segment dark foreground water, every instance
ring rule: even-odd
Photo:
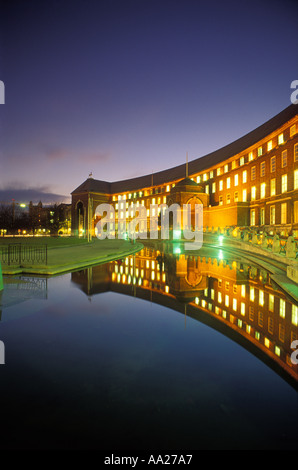
[[[0,448],[13,449],[31,448],[36,449],[99,449],[116,451],[122,449],[162,450],[215,449],[295,449],[297,442],[297,391],[268,366],[241,346],[210,327],[171,309],[137,298],[113,292],[104,292],[90,297],[71,282],[71,273],[47,280],[47,288],[40,298],[23,298],[16,291],[10,306],[3,307],[0,325],[0,338],[5,344],[6,364],[0,366],[1,439]]]

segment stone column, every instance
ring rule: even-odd
[[[287,240],[286,247],[286,257],[289,258],[295,258],[296,256],[296,247],[295,240],[293,236],[289,236]]]

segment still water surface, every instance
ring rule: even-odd
[[[201,317],[188,316],[188,304],[196,305],[194,294],[200,299],[212,289],[212,276],[195,277],[191,262],[181,265],[175,261],[176,273],[164,266],[152,276],[152,260],[156,260],[156,253],[150,250],[125,260],[47,279],[25,276],[5,279],[6,289],[2,299],[2,312],[0,324],[0,338],[5,344],[6,364],[0,367],[1,435],[0,448],[67,449],[101,449],[105,450],[136,449],[150,450],[259,449],[295,449],[297,444],[297,389],[294,383],[244,345],[206,320],[208,312]],[[132,265],[139,276],[143,258],[145,271],[140,282],[135,278],[139,290],[127,280]],[[157,303],[161,293],[177,304],[177,310]],[[146,276],[159,278],[159,284],[145,282]],[[187,290],[181,280],[188,279],[191,287]],[[150,259],[150,273],[146,273],[146,259]],[[195,266],[203,272],[203,264]],[[203,309],[197,306],[198,316]],[[177,302],[177,284],[180,290]],[[236,280],[240,272],[236,269]]]

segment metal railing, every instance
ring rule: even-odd
[[[34,246],[28,245],[23,245],[19,243],[14,244],[9,244],[5,246],[0,247],[0,260],[3,265],[12,266],[17,266],[37,264],[47,265],[47,245],[38,245]]]

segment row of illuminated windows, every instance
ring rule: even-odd
[[[228,172],[238,167],[238,166],[242,166],[247,162],[249,162],[255,159],[255,156],[261,157],[263,154],[264,146],[259,146],[255,151],[251,151],[248,155],[248,159],[244,156],[240,157],[239,160],[234,160],[233,162],[225,164],[223,167],[219,167],[215,170],[211,170],[209,173],[207,172],[197,176],[196,179],[197,183],[204,182],[216,176],[219,176]],[[279,146],[285,143],[284,133],[278,134],[277,143]],[[287,165],[287,150],[282,152],[282,162],[281,166],[283,167]],[[295,123],[290,129],[290,137],[297,133],[297,126]],[[267,152],[271,151],[275,147],[272,139],[267,144]],[[294,161],[298,161],[298,143],[294,147]],[[265,174],[265,163],[261,163],[261,176]],[[251,171],[255,171],[255,169]]]
[[[144,279],[155,280],[160,281],[164,283],[166,282],[166,274],[163,272],[157,271],[154,269],[148,269],[130,268],[127,266],[123,267],[121,265],[119,269],[117,265],[116,264],[113,274],[122,276],[123,275]]]
[[[233,178],[228,176],[226,179],[225,189],[231,189],[232,180],[235,188],[239,185],[239,174],[235,174]],[[270,167],[271,173],[276,171],[276,156],[273,156],[270,161]],[[266,161],[260,163],[260,176],[264,178],[266,171]],[[287,149],[282,154],[282,166],[284,169],[287,165]],[[241,182],[244,184],[248,182],[248,174],[247,170],[243,170],[242,175]],[[251,181],[256,180],[256,166],[251,167]],[[224,188],[224,180],[219,180],[218,187],[219,191],[222,191]],[[294,189],[298,189],[298,174],[296,169],[295,176],[295,180]],[[212,193],[216,193],[217,186],[216,182],[213,182],[211,187],[212,189]],[[296,144],[296,152],[295,156],[296,160],[294,161],[298,161],[298,144]],[[209,191],[209,187],[206,191],[208,193]]]
[[[113,282],[117,282],[123,284],[133,285],[137,285],[145,287],[150,287],[152,286],[151,282],[154,281],[160,282],[162,275],[159,273],[152,272],[151,275],[151,279],[149,280],[142,277],[143,276],[139,277],[136,275],[131,274],[127,273],[120,273],[113,272],[112,275],[112,280]],[[169,294],[169,286],[164,286],[164,291]],[[161,290],[160,286],[159,285],[159,290]],[[165,282],[163,278],[162,280],[164,282]]]
[[[281,193],[284,193],[288,191],[288,176],[289,175],[285,174],[281,176]],[[272,178],[270,181],[270,196],[275,196],[276,194],[276,178]],[[267,195],[266,193],[266,189],[268,185],[264,182],[265,183],[261,183],[260,188],[260,196],[259,196],[261,199],[266,197]],[[257,187],[252,185],[251,190],[251,199],[252,201],[257,199]],[[298,169],[294,171],[294,184],[293,188],[294,190],[298,189]]]
[[[248,194],[247,189],[242,189],[242,196],[241,200],[238,190],[234,192],[234,202],[247,202],[248,198]],[[281,176],[281,183],[280,192],[284,193],[288,191],[288,176],[289,175],[285,174]],[[268,184],[264,182],[260,186],[260,191],[259,198],[262,199],[268,197],[267,190]],[[276,178],[270,179],[270,196],[276,196]],[[252,185],[250,196],[251,196],[250,200],[253,201],[257,199],[257,187]],[[298,189],[298,169],[294,171],[294,190]],[[230,192],[226,196],[225,203],[230,204],[232,200]],[[219,195],[219,205],[223,205],[224,201],[224,197]]]
[[[119,200],[120,201],[115,204],[115,209],[118,210],[122,210],[132,208],[135,206],[138,207],[143,206],[148,208],[151,205],[153,205],[157,204],[157,205],[166,203],[166,196],[162,197],[152,198],[144,200],[139,200],[127,202],[124,200],[119,199]]]
[[[238,185],[240,181],[239,174],[235,174],[233,178],[228,176],[226,179],[226,189],[230,188],[233,180],[234,187]],[[287,167],[288,163],[288,154],[287,150],[284,150],[281,155],[281,168]],[[277,167],[276,156],[272,156],[270,160],[270,171],[271,173],[275,172]],[[266,173],[266,161],[260,162],[260,177],[265,177]],[[256,166],[252,166],[250,171],[250,175],[251,181],[255,180],[257,176]],[[245,184],[248,182],[248,171],[244,170],[242,173],[241,182]],[[294,162],[298,162],[298,144],[295,144],[294,149]],[[220,180],[218,184],[219,191],[222,191],[224,188],[224,181]],[[212,193],[216,193],[216,182],[212,182]],[[203,181],[207,181],[207,174],[205,174],[203,180]]]
[[[245,157],[240,157],[239,162],[235,160],[230,164],[226,164],[223,166],[192,178],[196,180],[197,183],[205,182],[215,177],[234,169],[238,166],[243,166],[246,162]],[[149,196],[153,194],[164,193],[170,192],[171,188],[175,186],[175,183],[141,191],[119,195],[113,195],[112,201],[132,199],[140,198]],[[287,166],[287,150],[282,151],[281,163],[281,167]],[[276,158],[274,155],[271,159],[271,172],[274,172],[276,168]],[[260,175],[261,177],[265,176],[265,162],[261,162],[260,167]],[[294,161],[298,161],[298,144],[295,144],[294,149]],[[284,135],[282,132],[278,137],[278,145],[284,144]],[[263,146],[259,146],[257,149],[257,156],[259,157],[263,155]],[[256,167],[252,167],[251,172],[251,178],[252,180],[256,178]],[[244,171],[242,175],[242,182],[247,183],[247,171]],[[248,154],[248,160],[249,162],[255,159],[253,151]],[[267,151],[272,150],[273,146],[272,140],[270,140],[267,145]],[[297,126],[295,125],[290,128],[294,130],[290,134],[291,138],[297,131]],[[238,175],[234,175],[234,185],[238,186]],[[223,182],[219,182],[219,190],[223,189]],[[230,177],[226,184],[231,184]],[[215,186],[212,187],[212,192],[215,192]],[[209,190],[205,191],[209,193]]]
[[[250,224],[251,226],[260,225],[265,225],[265,208],[260,208],[259,221],[259,223],[257,223],[257,214],[256,209],[251,209],[250,212]],[[287,224],[287,212],[288,212],[287,208],[288,206],[286,202],[280,204],[280,219],[279,223],[282,224]],[[269,211],[270,217],[269,221],[270,225],[273,225],[277,223],[276,218],[276,210],[275,205],[271,205]]]
[[[249,324],[244,323],[242,319],[236,317],[230,313],[229,316],[229,320],[232,324],[236,324],[241,330],[245,326],[246,333],[250,335],[254,333],[254,336],[257,341],[261,341],[262,337],[262,334]],[[270,339],[265,336],[264,339],[264,345],[268,348],[274,345],[274,351],[277,356],[281,356],[281,350],[279,346],[272,343]],[[195,299],[195,304],[204,308],[208,308],[208,310],[212,311],[212,303],[207,303],[205,299],[200,300],[197,296]],[[285,340],[285,325],[279,322],[278,334],[279,332],[279,340],[284,343]],[[216,315],[222,315],[222,318],[227,319],[227,311],[215,305],[214,311]],[[258,324],[262,329],[264,325],[264,314],[260,311],[258,314]],[[273,327],[274,325],[272,317],[268,317],[268,332],[273,335]],[[254,322],[254,307],[250,307],[250,312],[249,319]],[[297,335],[293,332],[291,332],[291,342],[295,339],[297,339]],[[289,358],[287,358],[289,365],[291,365]]]
[[[258,303],[262,308],[265,304],[265,292],[252,286],[249,287],[249,292],[247,292],[247,288],[245,284],[241,284],[241,297],[252,302],[256,301],[258,296]],[[225,294],[218,290],[217,297],[217,302],[221,304],[222,302],[227,307],[231,305],[234,311],[237,311],[238,307],[238,303],[236,298],[233,298],[231,303],[229,294]],[[268,310],[274,313],[275,306],[275,302],[278,302],[278,298],[277,298],[272,294],[268,294]],[[278,308],[280,317],[285,318],[286,310],[286,301],[280,298]],[[292,304],[292,321],[293,325],[298,326],[298,306]],[[246,312],[246,302],[240,302],[240,311],[243,316]],[[210,296],[212,300],[215,300],[215,291],[212,287],[210,290]],[[227,280],[225,284],[225,289],[229,291],[230,284]],[[208,289],[205,289],[204,294],[206,298],[208,295]],[[237,293],[237,286],[234,286],[233,293]],[[248,296],[248,299],[245,298]]]
[[[175,183],[171,184],[169,184],[164,186],[156,187],[152,189],[149,189],[132,193],[128,193],[116,195],[113,195],[112,200],[113,201],[120,201],[124,201],[121,203],[125,204],[127,200],[131,200],[131,204],[133,203],[137,203],[136,199],[149,196],[151,195],[163,193],[169,193],[171,189],[171,188],[175,187]],[[157,198],[159,199],[158,205],[160,203],[162,199],[165,203],[165,200],[166,196],[165,196]],[[143,203],[144,205],[144,201],[142,201]],[[155,203],[154,201],[153,204]]]

